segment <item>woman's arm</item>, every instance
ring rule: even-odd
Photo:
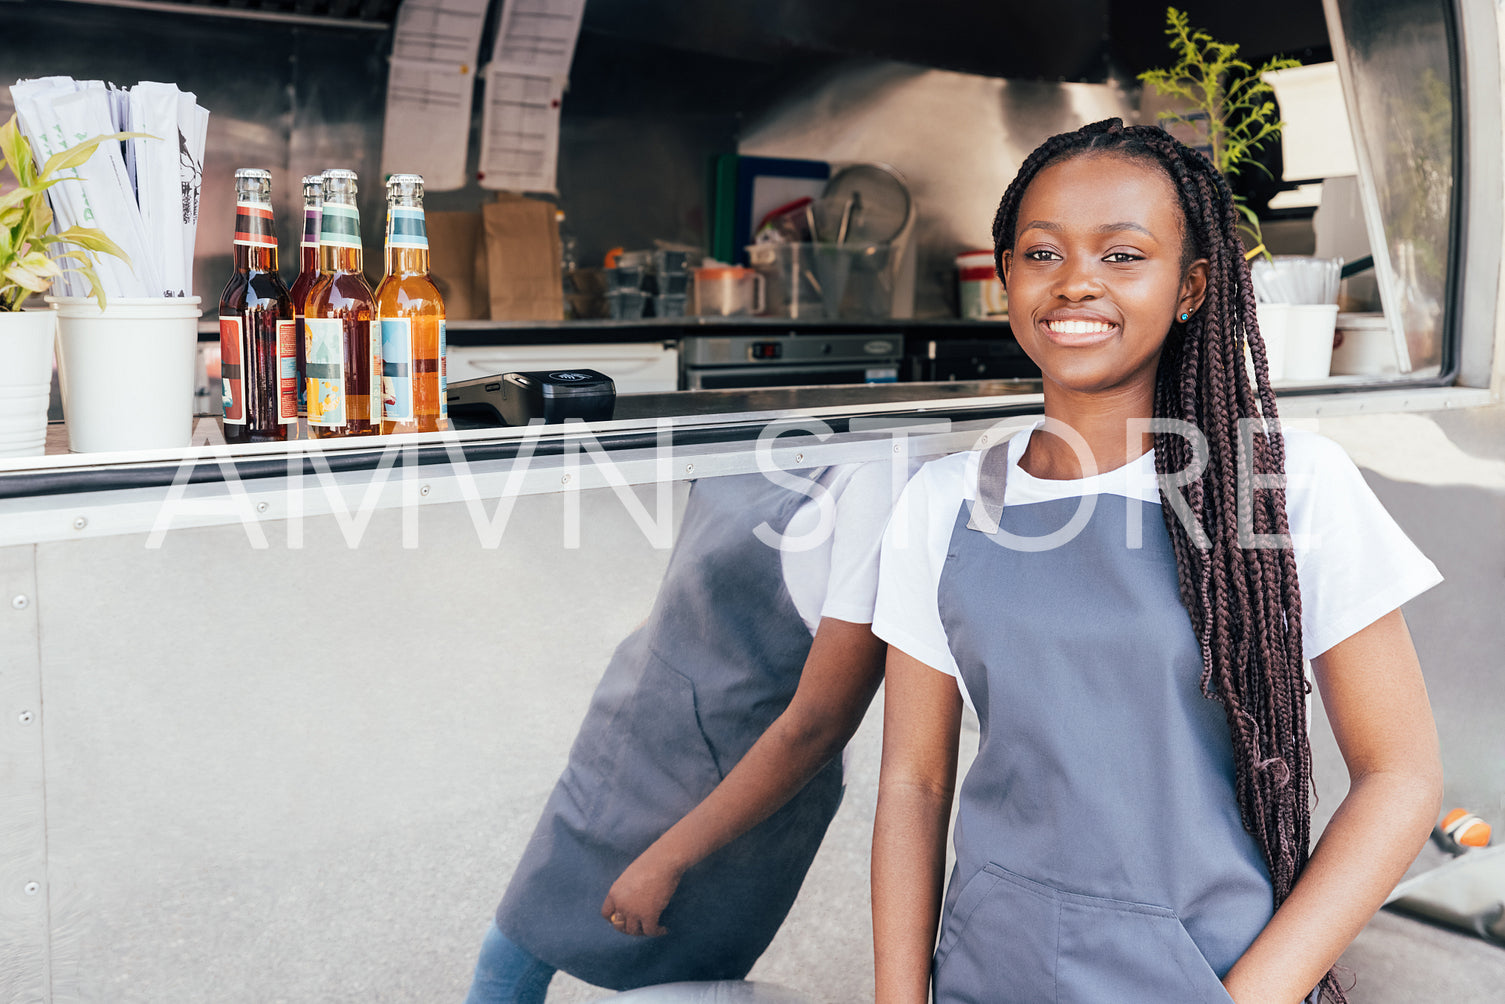
[[[1298,1002],[1312,989],[1379,908],[1423,846],[1441,806],[1441,772],[1436,731],[1415,651],[1400,611],[1395,610],[1312,661],[1323,703],[1350,775],[1350,788],[1319,840],[1307,866],[1284,904],[1223,980],[1237,1004]]]
[[[802,788],[848,742],[862,720],[883,676],[883,644],[866,625],[824,617],[819,625],[793,699],[735,767],[709,795],[637,858],[614,883],[602,906],[602,915],[627,934],[657,936],[667,931],[657,922],[686,870],[770,816]]]
[[[872,849],[871,880],[875,959],[876,1001],[880,1004],[924,1004],[929,998],[931,963],[939,920],[946,855],[945,845],[955,785],[958,741],[962,706],[957,681],[896,649],[888,650],[882,761]]]

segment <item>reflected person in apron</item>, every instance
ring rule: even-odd
[[[1316,434],[1280,431],[1230,190],[1208,160],[1157,129],[1110,120],[1049,139],[1027,159],[999,205],[993,237],[1017,340],[1043,371],[1045,419],[1035,429],[927,464],[911,482],[884,539],[874,632],[888,642],[883,756],[873,849],[872,886],[878,1003],[1053,1002],[1345,1000],[1333,965],[1425,843],[1441,797],[1437,740],[1415,653],[1398,607],[1441,578],[1381,507],[1341,448]],[[1309,854],[1311,755],[1306,732],[1307,657],[1351,777],[1349,793]],[[963,707],[976,712],[980,747],[959,791],[951,881],[942,889]]]
[[[618,991],[676,981],[741,979],[766,948],[788,912],[843,793],[840,752],[860,722],[882,677],[883,647],[869,630],[877,584],[877,553],[893,497],[909,472],[878,463],[695,480],[663,582],[646,622],[620,644],[598,685],[561,777],[547,803],[483,942],[467,1004],[541,1002],[555,970]]]

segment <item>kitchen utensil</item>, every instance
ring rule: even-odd
[[[884,164],[862,163],[842,168],[831,177],[815,205],[813,214],[817,227],[813,239],[819,242],[822,236],[839,244],[882,244],[897,242],[908,228],[912,218],[913,206],[908,188],[896,170]]]

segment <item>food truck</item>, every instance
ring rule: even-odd
[[[955,453],[1027,425],[1042,409],[1039,376],[1011,336],[995,279],[976,270],[1000,195],[1027,153],[1047,136],[1110,116],[1146,123],[1181,108],[1138,77],[1172,62],[1163,3],[800,2],[683,4],[663,0],[34,0],[0,4],[0,78],[172,82],[209,112],[186,303],[197,383],[174,399],[178,443],[90,448],[68,426],[90,407],[55,390],[44,455],[0,459],[0,996],[19,1001],[462,1000],[479,943],[617,645],[650,615],[694,481]],[[1447,581],[1406,606],[1441,737],[1446,804],[1505,825],[1505,764],[1500,755],[1505,547],[1505,203],[1500,6],[1487,0],[1278,0],[1255,6],[1186,2],[1190,19],[1255,63],[1280,54],[1300,63],[1276,87],[1286,131],[1246,187],[1270,253],[1337,263],[1344,283],[1310,369],[1293,334],[1276,388],[1283,422],[1333,438]],[[433,275],[450,308],[439,345],[445,428],[381,434],[370,410],[349,413],[367,435],[308,434],[325,405],[308,399],[268,441],[244,441],[222,390],[252,349],[225,350],[220,294],[256,224],[237,218],[237,169],[264,173],[287,286],[297,273],[305,179],[332,168],[360,177],[350,214],[374,298],[391,221],[384,177],[423,174]],[[751,974],[772,1000],[862,1001],[873,998],[868,867],[882,724],[881,694],[846,751],[845,798],[787,919]],[[1494,1000],[1505,979],[1505,929],[1380,912],[1345,955],[1361,1001]],[[1320,707],[1312,721],[1317,834],[1347,783]],[[561,974],[549,1000],[604,1000],[609,993]],[[1451,863],[1430,845],[1407,878]],[[543,45],[529,16],[564,24]],[[760,240],[787,224],[802,241]]]

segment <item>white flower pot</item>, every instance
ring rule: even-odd
[[[0,312],[0,458],[40,456],[44,453],[54,344],[55,314],[50,308]]]
[[[92,452],[186,447],[191,440],[199,298],[111,298],[104,313],[88,298],[47,298],[58,314],[59,376],[71,452]]]

